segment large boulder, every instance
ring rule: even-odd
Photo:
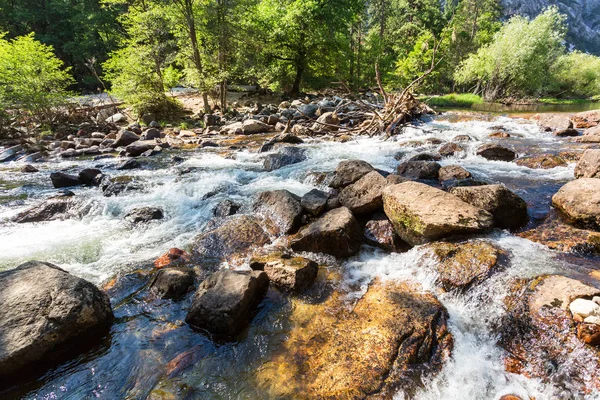
[[[456,154],[464,151],[464,148],[456,143],[451,142],[443,145],[438,151],[439,154],[443,157],[450,157],[456,155]]]
[[[570,182],[563,186],[552,198],[552,204],[566,215],[570,221],[578,225],[592,229],[600,230],[600,179],[594,178],[582,178]]]
[[[350,211],[344,207],[340,207],[330,211],[325,214],[319,219],[304,227],[294,236],[291,239],[290,246],[293,250],[329,254],[338,257],[347,257],[357,252],[360,248],[362,236],[360,226]]]
[[[259,385],[265,389],[268,398],[340,399],[391,398],[401,389],[406,393],[413,393],[425,377],[438,371],[449,357],[452,349],[453,340],[447,326],[448,314],[443,305],[431,294],[403,283],[375,281],[356,303],[347,304],[342,294],[335,292],[323,301],[313,302],[295,302],[289,316],[292,328],[271,362],[265,364],[257,373],[256,377]]]
[[[203,329],[220,336],[231,336],[236,334],[250,322],[257,307],[262,300],[268,288],[269,280],[266,273],[261,271],[244,272],[229,270],[221,270],[213,274],[203,281],[196,292],[191,306],[186,317],[186,322],[196,329]]]
[[[140,140],[130,144],[126,146],[126,151],[127,155],[133,157],[137,157],[149,151],[153,151],[158,145],[155,140]]]
[[[268,171],[273,171],[289,165],[299,163],[306,160],[305,150],[300,148],[292,147],[284,147],[277,153],[267,155],[264,160],[263,164],[263,168]]]
[[[108,333],[113,320],[113,315],[109,298],[94,285],[65,271],[50,263],[30,261],[12,270],[0,272],[0,292],[3,305],[0,309],[0,377],[21,376],[55,362],[62,353],[67,354],[75,345],[91,345],[96,340]]]
[[[326,208],[329,198],[329,194],[325,192],[318,189],[313,189],[305,194],[301,199],[301,205],[306,212],[313,216],[317,216],[321,215]]]
[[[125,130],[121,130],[117,135],[114,142],[112,143],[111,147],[115,148],[128,146],[129,145],[134,142],[139,140],[140,139],[138,135],[131,131]]]
[[[466,187],[457,187],[450,189],[450,193],[458,197],[462,200],[474,206],[490,212],[494,217],[494,222],[495,226],[506,229],[516,229],[526,224],[528,220],[527,204],[524,200],[502,185],[489,185]]]
[[[55,188],[60,188],[76,186],[81,185],[79,177],[72,175],[60,172],[53,172],[50,176],[52,183]]]
[[[339,125],[340,121],[338,116],[336,112],[325,112],[317,119],[317,123],[313,125],[312,129],[318,131],[336,131],[339,129]]]
[[[353,213],[357,215],[371,213],[382,208],[382,192],[384,187],[387,186],[387,180],[378,171],[372,171],[364,176],[354,183],[344,188],[339,194],[338,199],[342,206],[346,207]]]
[[[333,179],[329,186],[333,188],[340,189],[345,187],[357,181],[367,174],[375,170],[373,166],[366,162],[361,160],[347,160],[339,163],[335,171],[335,174]]]
[[[271,220],[278,229],[280,234],[288,234],[297,230],[300,224],[302,216],[302,208],[299,197],[292,193],[286,190],[265,191],[258,195],[253,205],[253,210],[257,213]]]
[[[538,114],[533,117],[537,120],[537,124],[544,129],[549,131],[562,130],[573,128],[573,124],[568,116],[557,114]]]
[[[397,175],[410,179],[438,179],[441,165],[436,162],[428,161],[410,161],[400,164],[397,168]]]
[[[583,154],[579,160],[576,165],[575,172],[575,178],[600,178],[600,149],[587,149]]]
[[[80,215],[86,210],[82,202],[72,196],[64,196],[58,196],[50,198],[18,214],[12,218],[12,222],[20,223],[41,222],[66,219]]]
[[[406,182],[400,184],[386,187],[383,192],[383,200],[385,213],[393,224],[397,234],[406,242],[413,245],[423,244],[456,234],[479,233],[491,228],[493,224],[493,216],[485,210],[473,206],[463,201],[451,194],[424,184],[415,182]]]
[[[99,182],[97,177],[103,173],[99,169],[91,168],[86,168],[79,172],[78,177],[79,182],[84,185],[91,186],[96,186]]]
[[[285,291],[299,293],[303,291],[312,284],[316,277],[318,272],[318,263],[304,257],[294,256],[283,250],[277,249],[255,253],[250,261],[250,268],[253,270],[264,271],[269,278],[270,283]]]
[[[558,384],[561,388],[561,398],[580,398],[600,392],[600,352],[598,347],[586,343],[585,329],[589,324],[576,320],[569,309],[576,299],[590,299],[600,294],[600,290],[583,282],[563,276],[550,275],[522,281],[514,285],[511,295],[505,300],[507,311],[500,327],[500,345],[507,350],[505,364],[510,373],[521,373],[531,378],[538,378],[544,383]]]
[[[457,180],[462,180],[472,178],[471,173],[462,167],[458,165],[449,165],[440,168],[439,173],[439,180],[444,181],[456,179]]]
[[[508,148],[495,144],[490,144],[483,145],[477,149],[477,155],[481,156],[489,160],[496,161],[513,161],[516,157],[516,153]]]
[[[267,233],[263,230],[261,220],[256,217],[245,215],[236,215],[227,218],[217,227],[199,235],[194,239],[193,248],[193,254],[197,257],[206,258],[216,261],[242,259],[248,255],[254,248],[263,246],[271,241]]]
[[[474,241],[456,244],[447,242],[438,242],[429,244],[426,248],[431,254],[436,262],[435,269],[438,274],[438,281],[444,289],[448,290],[455,289],[463,290],[481,282],[489,276],[497,266],[501,252],[497,247],[486,241],[479,241]]]

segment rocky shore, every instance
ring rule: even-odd
[[[119,235],[164,234],[151,245],[162,252],[95,281],[96,285],[44,259],[3,267],[0,276],[0,373],[3,397],[32,397],[55,390],[56,377],[74,383],[83,380],[83,372],[64,372],[65,363],[83,365],[120,356],[140,368],[103,389],[106,396],[157,399],[217,396],[215,376],[228,376],[228,367],[244,381],[241,397],[286,398],[391,398],[399,392],[407,398],[421,398],[435,381],[446,389],[449,370],[464,360],[464,315],[455,314],[458,302],[490,303],[489,318],[471,324],[485,327],[487,344],[497,352],[497,370],[511,382],[531,381],[530,386],[489,384],[484,398],[543,399],[539,387],[547,384],[554,395],[578,398],[600,394],[600,274],[597,270],[600,238],[600,112],[533,116],[531,122],[504,118],[484,126],[479,115],[430,116],[402,129],[396,141],[381,140],[374,145],[391,149],[384,167],[360,156],[362,139],[341,133],[357,125],[354,104],[339,98],[248,107],[233,119],[206,114],[203,128],[184,130],[146,121],[148,126],[128,125],[114,114],[101,124],[79,126],[76,132],[7,147],[0,154],[15,175],[41,177],[47,185],[43,196],[21,203],[9,199],[4,225],[20,229],[92,220],[108,204],[118,204]],[[152,179],[162,171],[191,194],[174,202],[194,201],[185,217],[176,215],[169,187]],[[334,146],[342,150],[334,165],[314,165],[315,154]],[[221,162],[234,172],[204,191],[204,176],[224,174]],[[177,246],[170,246],[171,222],[186,229]],[[553,172],[571,175],[549,183],[529,177]],[[535,260],[535,251],[555,264],[575,266],[558,270]],[[238,383],[220,381],[226,398],[233,398]],[[212,157],[205,163],[187,162],[195,154]],[[124,344],[141,340],[145,341],[128,354]],[[201,215],[201,222],[189,224],[190,215]],[[158,201],[148,201],[155,190],[161,190]],[[461,133],[458,128],[470,127],[476,134]],[[302,190],[295,190],[290,181],[302,182]],[[343,151],[358,143],[351,157]],[[523,259],[523,248],[534,249]],[[242,166],[243,157],[255,157]]]

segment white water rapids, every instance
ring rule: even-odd
[[[166,158],[159,168],[117,172],[113,168],[120,160],[57,161],[40,164],[40,172],[32,174],[15,173],[21,165],[14,163],[0,165],[0,187],[4,187],[4,196],[29,196],[24,200],[13,200],[0,206],[0,270],[12,268],[25,261],[35,259],[54,263],[79,276],[99,284],[120,272],[128,271],[163,254],[171,247],[185,248],[211,218],[214,205],[227,198],[248,204],[254,194],[265,190],[286,189],[300,196],[315,187],[307,176],[309,171],[332,171],[341,160],[362,159],[383,170],[393,171],[399,162],[395,157],[401,151],[403,161],[418,153],[435,151],[436,146],[404,147],[402,143],[434,137],[448,142],[458,135],[469,135],[473,140],[463,144],[467,153],[441,160],[442,165],[458,164],[470,171],[475,179],[496,183],[504,183],[528,202],[531,216],[542,215],[550,209],[549,197],[562,185],[573,177],[573,166],[534,170],[513,163],[489,161],[474,154],[481,143],[493,141],[488,136],[498,124],[504,126],[515,138],[502,140],[522,153],[526,149],[542,152],[556,151],[560,140],[540,131],[534,124],[522,120],[500,117],[488,122],[479,120],[453,123],[438,119],[407,129],[404,134],[389,140],[362,138],[346,143],[313,140],[301,145],[307,152],[308,160],[271,172],[262,171],[262,154],[239,150],[231,157],[222,157],[217,148],[178,152],[186,161],[173,167]],[[504,371],[502,350],[497,346],[491,327],[503,314],[502,300],[506,295],[509,279],[517,277],[529,277],[572,268],[553,252],[540,245],[497,230],[487,237],[509,254],[509,266],[466,294],[442,293],[436,285],[433,262],[419,246],[406,253],[389,255],[365,247],[359,255],[345,262],[345,279],[364,288],[374,278],[414,281],[435,293],[448,310],[450,317],[449,326],[455,342],[452,358],[438,375],[426,381],[415,397],[420,399],[496,399],[505,394],[515,394],[523,398],[556,399],[570,397],[555,387]],[[143,183],[145,190],[109,198],[103,197],[98,188],[74,188],[74,193],[92,204],[91,211],[81,219],[28,224],[13,224],[7,220],[55,192],[50,183],[49,173],[58,170],[74,172],[96,166],[109,175],[128,175]],[[156,206],[164,209],[165,219],[142,227],[132,228],[123,222],[123,217],[130,209],[142,206]],[[52,393],[60,399],[62,393],[42,389],[33,395],[39,399]],[[179,169],[195,167],[189,174],[177,174]],[[202,196],[219,189],[219,194],[204,200]],[[397,399],[404,399],[403,394],[398,392]]]

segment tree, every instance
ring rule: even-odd
[[[494,37],[493,42],[481,48],[462,63],[456,72],[455,77],[459,83],[464,85],[475,84],[478,92],[482,92],[488,101],[507,96],[537,95],[550,84],[550,77],[548,71],[560,55],[565,52],[564,39],[566,31],[565,22],[565,17],[559,13],[557,7],[550,7],[532,21],[520,16],[511,18]]]
[[[600,94],[600,57],[576,51],[575,51],[559,57],[551,69],[551,74],[555,83],[554,92],[557,95],[565,95],[591,97]]]
[[[6,109],[15,109],[24,111],[40,121],[46,123],[52,123],[52,119],[54,108],[63,104],[70,93],[66,90],[74,81],[70,74],[70,68],[64,68],[64,63],[56,57],[52,47],[41,43],[34,38],[34,33],[9,40],[0,35],[0,103]]]

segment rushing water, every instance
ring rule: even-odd
[[[147,167],[141,170],[119,171],[113,169],[119,160],[54,161],[40,164],[38,173],[22,174],[17,172],[20,165],[12,163],[0,166],[0,186],[4,192],[0,199],[0,270],[12,268],[27,260],[36,259],[54,263],[99,285],[116,275],[134,271],[174,247],[186,248],[211,217],[214,206],[226,197],[248,205],[255,193],[273,189],[287,189],[300,196],[315,187],[309,175],[310,171],[332,171],[341,160],[362,159],[383,170],[392,171],[399,161],[418,153],[435,150],[436,146],[406,144],[433,137],[449,141],[458,135],[467,134],[474,140],[461,144],[468,149],[464,154],[441,161],[442,165],[459,164],[471,172],[475,179],[504,184],[527,201],[533,225],[549,212],[551,195],[573,176],[573,165],[545,170],[534,170],[511,163],[489,161],[475,155],[475,149],[485,142],[495,126],[501,125],[515,135],[502,141],[520,153],[555,152],[568,146],[565,141],[544,133],[528,121],[500,117],[490,121],[474,120],[453,123],[440,117],[406,129],[404,134],[389,140],[361,138],[345,143],[314,140],[303,144],[308,156],[306,161],[271,172],[262,172],[262,155],[244,150],[229,154],[213,148],[178,152],[186,160],[175,167],[168,161],[172,153],[145,160]],[[144,281],[132,274],[130,287],[123,296],[113,298],[116,320],[110,335],[102,346],[52,370],[38,381],[13,392],[9,396],[35,399],[128,398],[145,398],[151,393],[154,398],[263,398],[267,396],[256,383],[256,373],[284,341],[291,327],[286,317],[295,304],[272,289],[249,329],[236,344],[216,345],[206,337],[193,331],[183,323],[189,297],[180,303],[154,299],[143,289]],[[508,253],[510,260],[503,270],[466,294],[442,293],[435,283],[434,262],[420,246],[402,254],[385,254],[364,246],[360,254],[339,266],[347,289],[358,296],[374,278],[410,281],[436,293],[451,315],[449,325],[455,340],[453,356],[439,375],[425,381],[416,396],[420,399],[493,399],[509,393],[541,399],[565,397],[558,389],[504,370],[502,350],[496,344],[492,326],[503,314],[502,302],[510,279],[554,272],[585,273],[584,261],[573,257],[568,260],[542,246],[500,231],[486,236]],[[72,191],[91,204],[91,211],[82,218],[33,224],[13,224],[6,220],[55,192],[50,183],[49,173],[56,170],[76,172],[85,167],[98,167],[111,176],[127,175],[144,185],[144,189],[108,199],[96,188],[77,188]],[[133,229],[121,219],[132,208],[148,205],[162,207],[166,219]],[[168,362],[187,350],[192,366],[184,370],[168,371]],[[215,191],[218,195],[203,199],[205,195]],[[160,397],[165,393],[176,393],[175,397]]]

